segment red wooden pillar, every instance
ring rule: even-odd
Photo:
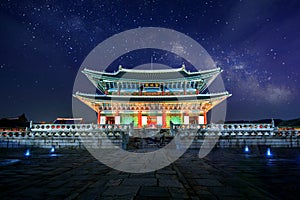
[[[102,111],[98,111],[97,114],[97,124],[100,124],[101,112]]]
[[[142,113],[140,109],[138,112],[138,127],[141,128],[142,128]]]
[[[205,111],[203,112],[204,120],[204,124],[207,124],[207,112]]]
[[[166,112],[164,108],[163,107],[162,114],[162,128],[166,128]]]

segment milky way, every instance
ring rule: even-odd
[[[0,48],[0,66],[1,102],[0,107],[1,117],[17,115],[21,113],[26,113],[29,119],[51,121],[58,116],[67,117],[72,116],[71,103],[73,82],[81,64],[90,51],[102,41],[113,35],[126,30],[141,27],[162,27],[176,30],[189,36],[201,44],[224,71],[222,75],[226,89],[234,95],[228,99],[227,120],[244,119],[279,118],[285,119],[299,117],[300,112],[299,99],[299,84],[300,38],[300,5],[299,1],[270,1],[266,0],[256,1],[162,1],[111,1],[11,1],[1,1],[0,6],[1,39]],[[115,63],[130,67],[140,64],[149,62],[149,56],[155,62],[167,64],[173,67],[179,67],[184,60],[176,55],[155,50],[149,52],[132,52],[121,57]]]

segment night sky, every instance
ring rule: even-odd
[[[83,1],[55,1],[1,0],[0,7],[1,38],[0,47],[0,84],[1,92],[0,117],[16,116],[25,113],[28,119],[36,121],[52,121],[57,117],[72,117],[72,92],[74,80],[82,62],[92,49],[104,40],[113,35],[126,30],[141,27],[162,27],[176,30],[189,36],[201,44],[224,71],[222,75],[226,89],[234,95],[227,100],[227,120],[249,120],[267,118],[277,118],[288,119],[300,117],[299,95],[300,51],[300,0],[267,0],[181,1],[170,0],[152,1]],[[136,64],[149,62],[149,56],[144,53],[139,54],[135,52],[118,59],[119,64],[130,67]],[[172,56],[165,59],[159,52],[152,52],[154,62],[166,62],[173,67],[177,67],[182,64],[182,60]]]

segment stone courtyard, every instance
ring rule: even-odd
[[[55,154],[49,154],[49,149],[32,149],[30,158],[24,157],[25,149],[0,149],[0,193],[1,199],[288,199],[298,199],[300,192],[300,185],[299,181],[300,173],[300,149],[273,149],[273,156],[269,158],[264,155],[265,148],[251,147],[251,153],[247,154],[243,153],[243,149],[214,149],[205,159],[198,159],[198,150],[188,150],[182,157],[172,164],[162,169],[153,172],[141,174],[133,174],[116,171],[102,164],[90,155],[88,151],[84,150],[57,149]]]

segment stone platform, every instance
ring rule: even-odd
[[[139,174],[130,174],[111,169],[94,159],[87,151],[78,149],[59,149],[51,157],[48,149],[32,149],[30,158],[24,158],[24,149],[0,149],[0,199],[288,199],[297,199],[300,194],[300,185],[299,181],[300,175],[300,149],[274,149],[273,156],[269,157],[264,156],[265,149],[261,147],[251,149],[251,154],[244,154],[242,149],[214,149],[205,159],[199,159],[196,150],[189,150],[178,160],[169,166],[151,173]]]

